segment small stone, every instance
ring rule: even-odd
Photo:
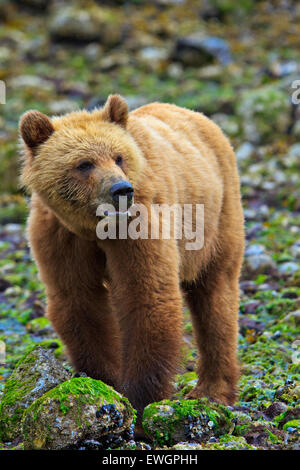
[[[205,65],[211,62],[215,59],[218,59],[223,65],[227,65],[232,62],[231,52],[228,43],[221,38],[217,37],[200,36],[200,35],[196,34],[180,38],[176,41],[175,49],[172,55],[172,59],[180,62],[187,66],[192,66],[196,67]]]
[[[279,264],[278,269],[280,273],[287,274],[293,274],[300,270],[300,264],[299,264],[295,262],[285,262],[281,264]]]
[[[293,145],[289,148],[288,155],[288,157],[296,157],[298,159],[300,158],[300,143],[297,143]],[[297,160],[298,161],[299,163],[299,160]]]
[[[255,147],[249,142],[244,142],[236,151],[236,156],[238,160],[244,160],[248,158],[254,153]]]
[[[293,324],[297,327],[300,326],[300,310],[295,311],[291,312],[283,318],[280,322],[285,323]]]
[[[78,105],[74,100],[66,99],[61,99],[63,100],[52,101],[49,105],[49,109],[51,113],[56,115],[60,115],[78,110]]]
[[[169,449],[174,450],[193,450],[191,451],[198,450],[202,450],[202,445],[198,443],[184,442],[178,442],[180,443],[176,444]]]
[[[290,251],[292,255],[296,260],[300,260],[300,241],[298,242],[297,242],[291,246]]]
[[[263,253],[259,254],[256,254],[246,257],[244,261],[243,271],[244,277],[248,278],[255,278],[259,274],[268,274],[272,272],[272,271],[276,269],[276,265],[272,258],[268,254]]]
[[[20,233],[22,230],[22,226],[20,224],[16,224],[12,223],[4,226],[3,231],[7,234],[11,234]]]
[[[268,419],[273,420],[273,418],[279,415],[285,411],[286,411],[287,407],[287,406],[285,403],[281,402],[273,402],[264,412],[264,414]]]
[[[251,244],[253,245],[249,245],[247,249],[245,251],[245,257],[256,255],[259,255],[265,253],[265,249],[264,245],[258,244]]]
[[[249,240],[256,237],[258,233],[259,232],[263,230],[263,226],[261,222],[254,224],[252,227],[247,230],[246,235],[246,239]],[[255,211],[252,212],[253,218],[248,218],[248,220],[255,220],[256,218]],[[245,214],[245,216],[247,220],[247,216]]]
[[[154,62],[158,62],[162,61],[167,60],[168,54],[166,49],[165,48],[147,47],[140,50],[139,56],[142,61],[153,63]]]

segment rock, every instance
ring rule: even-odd
[[[236,114],[240,118],[244,136],[250,143],[267,142],[274,138],[274,133],[285,133],[290,120],[290,103],[287,93],[279,88],[272,85],[269,85],[258,89],[243,91],[237,103]]]
[[[74,100],[68,99],[63,99],[61,100],[56,100],[50,103],[49,106],[49,111],[54,114],[56,115],[60,115],[71,112],[80,110],[78,105]]]
[[[262,424],[259,422],[255,422],[251,424],[244,437],[247,443],[253,446],[260,448],[273,448],[273,441],[278,441],[278,438],[281,433],[277,429],[270,425],[266,424]]]
[[[294,408],[292,407],[288,407],[283,413],[278,416],[275,420],[277,422],[279,429],[283,429],[287,427],[287,423],[289,423],[292,421],[299,421],[300,419],[300,408],[299,406]]]
[[[240,146],[236,151],[236,155],[237,159],[241,161],[242,160],[248,159],[254,152],[255,151],[255,147],[249,142],[244,142],[244,143],[240,145]]]
[[[128,400],[102,381],[84,377],[70,379],[54,388],[32,403],[26,412],[23,420],[24,444],[25,449],[55,449],[96,448],[103,448],[119,446],[124,439],[130,440],[133,436],[132,431],[135,413]]]
[[[268,220],[270,212],[270,211],[267,205],[264,204],[255,209],[249,208],[244,210],[244,216],[246,221],[256,221],[260,220],[261,221]]]
[[[275,61],[271,66],[270,69],[271,73],[277,78],[279,78],[290,75],[298,71],[299,70],[299,66],[296,61],[282,62]]]
[[[224,40],[218,37],[209,37],[201,36],[196,34],[184,37],[178,38],[173,52],[171,58],[175,61],[181,62],[186,66],[192,66],[196,67],[205,65],[217,59],[224,65],[231,63],[232,59],[228,43]]]
[[[255,278],[259,274],[268,274],[272,272],[272,271],[276,269],[276,265],[272,258],[268,254],[263,253],[259,254],[255,254],[244,258],[243,274],[244,278],[250,279]]]
[[[300,270],[300,266],[298,263],[292,262],[286,262],[279,264],[278,267],[279,272],[285,274],[293,274]]]
[[[255,314],[256,310],[261,304],[261,302],[256,300],[253,300],[248,302],[243,305],[244,311],[243,313],[248,314]]]
[[[239,126],[237,121],[235,117],[234,116],[230,116],[224,113],[216,113],[211,116],[211,119],[218,125],[219,125],[226,135],[233,136],[237,135],[239,131]]]
[[[9,223],[11,224],[6,224],[3,228],[4,233],[9,234],[9,235],[18,233],[22,232],[22,226],[21,224]]]
[[[244,315],[239,319],[239,323],[240,331],[243,336],[247,336],[250,330],[254,336],[255,335],[262,333],[266,325],[262,323],[254,320]]]
[[[249,413],[250,412],[246,413],[242,411],[233,411],[234,420],[235,424],[234,433],[235,436],[243,436],[247,431],[247,430],[250,426],[252,419]]]
[[[245,251],[245,257],[253,256],[256,255],[260,255],[265,253],[265,246],[261,244],[251,244],[253,245],[249,245],[247,249]]]
[[[142,441],[135,441],[132,439],[122,444],[118,449],[119,450],[151,450],[151,446],[148,444]]]
[[[121,41],[122,29],[119,17],[113,15],[112,11],[100,7],[96,5],[86,9],[78,8],[73,5],[55,9],[55,13],[50,20],[49,29],[51,36],[58,41],[68,41],[84,43],[99,41],[107,46],[112,46],[116,45]]]
[[[164,400],[160,402],[151,404],[146,407],[143,414],[143,427],[146,433],[156,444],[169,446],[180,442],[191,441],[202,443],[207,441],[213,436],[231,433],[234,427],[230,410],[224,406],[204,399],[198,400],[184,400],[178,401]]]
[[[37,399],[60,383],[70,378],[70,374],[66,371],[60,362],[48,351],[38,346],[26,355],[17,365],[11,376],[7,381],[4,389],[4,393],[0,405],[0,438],[4,441],[9,441],[21,436],[22,432],[21,420],[26,409]]]
[[[193,450],[191,451],[198,450],[202,450],[203,448],[201,444],[197,443],[183,442],[179,442],[181,443],[176,444],[169,449],[174,450]]]
[[[277,388],[275,392],[275,399],[282,401],[288,404],[292,404],[298,402],[300,398],[300,385],[293,381],[287,380],[284,385]]]
[[[52,333],[53,331],[49,321],[46,317],[42,316],[42,317],[35,318],[31,320],[26,324],[26,328],[28,332],[33,334],[40,335],[48,335]]]
[[[15,77],[10,80],[10,86],[14,89],[21,89],[24,94],[26,88],[33,91],[32,92],[38,91],[42,91],[50,94],[54,93],[55,89],[54,84],[50,80],[34,75],[20,75]]]
[[[205,447],[205,449],[210,450],[256,450],[256,447],[252,445],[249,445],[244,437],[229,436],[225,436],[221,438],[216,442],[209,442]]]
[[[292,255],[295,259],[300,260],[300,240],[299,242],[297,241],[296,243],[291,246],[290,251]]]
[[[138,108],[142,106],[147,104],[147,99],[144,97],[142,96],[133,95],[129,96],[126,96],[126,100],[130,111]]]
[[[252,281],[245,280],[240,282],[240,288],[244,293],[251,294],[251,295],[257,291],[259,286]]]
[[[287,409],[287,405],[285,403],[281,402],[273,402],[264,412],[264,414],[267,418],[268,419],[272,420],[277,416],[283,413]]]
[[[249,240],[256,237],[260,231],[261,232],[263,230],[263,226],[262,223],[258,222],[260,223],[256,223],[249,228],[246,233],[246,239]],[[252,220],[250,217],[248,220]],[[247,219],[247,216],[246,217]]]
[[[145,47],[140,50],[139,55],[139,59],[144,62],[147,63],[151,64],[155,63],[155,64],[159,63],[168,59],[168,52],[165,48],[151,47]]]
[[[300,308],[299,310],[293,311],[291,312],[287,315],[281,320],[280,319],[280,323],[287,323],[297,326],[295,327],[299,327],[300,325]]]
[[[297,143],[293,145],[289,148],[288,155],[286,156],[290,157],[294,157],[298,160],[294,161],[296,162],[294,163],[299,162],[300,154],[300,143]]]

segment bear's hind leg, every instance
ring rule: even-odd
[[[200,354],[198,369],[198,384],[185,398],[196,398],[207,397],[215,401],[228,405],[233,404],[237,395],[237,382],[239,375],[239,368],[237,358],[238,312],[238,301],[239,297],[238,282],[238,269],[231,275],[220,267],[215,266],[206,273],[200,275],[198,280],[194,283],[184,283],[183,287],[185,291],[187,302],[191,312],[192,319],[197,346]]]

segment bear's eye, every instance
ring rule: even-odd
[[[94,168],[94,164],[92,162],[88,161],[84,161],[82,162],[77,166],[77,170],[81,171],[85,171],[90,170]]]
[[[120,155],[117,156],[115,161],[116,165],[121,166],[123,162],[123,157]]]

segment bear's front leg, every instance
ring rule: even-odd
[[[142,410],[147,404],[167,398],[172,393],[172,380],[177,368],[181,344],[182,326],[182,303],[178,275],[178,257],[177,248],[174,240],[106,240],[107,244],[106,252],[108,267],[111,277],[111,299],[118,318],[121,330],[122,346],[122,390],[139,413],[138,422],[140,421]]]
[[[72,363],[77,371],[84,372],[91,377],[102,380],[107,383],[116,387],[119,383],[120,356],[119,329],[117,321],[111,309],[108,291],[104,285],[105,277],[105,255],[98,247],[96,243],[81,239],[63,227],[53,213],[41,203],[37,197],[33,197],[28,229],[28,233],[32,252],[38,265],[40,276],[46,287],[47,297],[47,315],[54,328],[66,346]]]

